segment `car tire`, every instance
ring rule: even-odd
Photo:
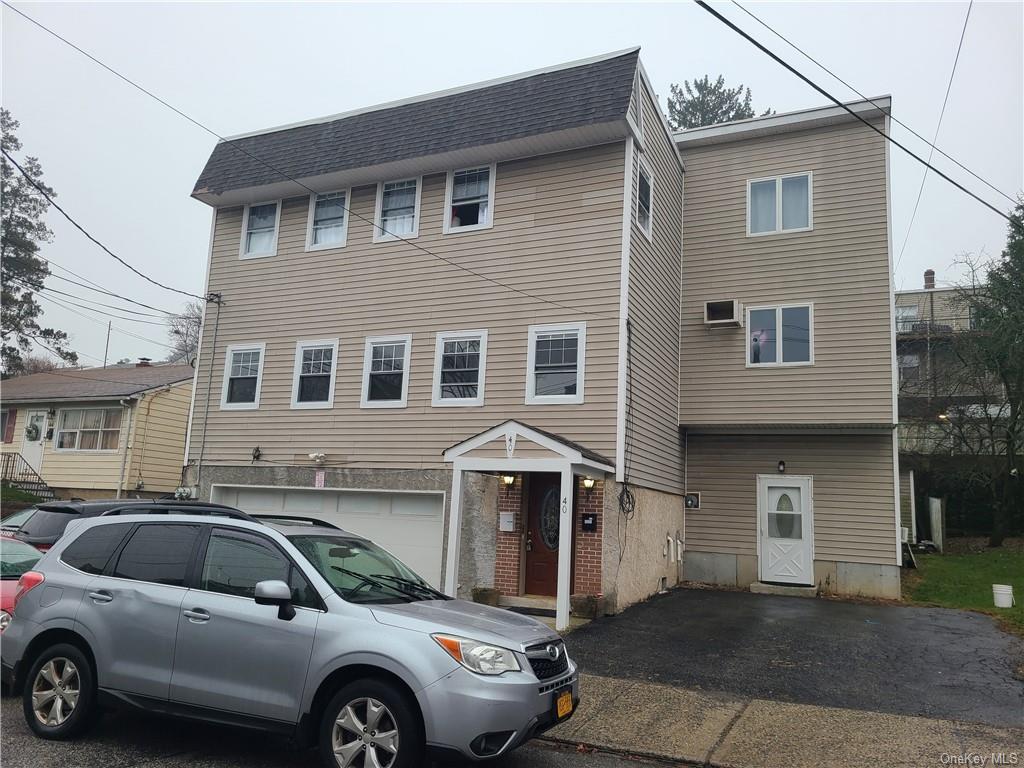
[[[39,655],[29,669],[22,691],[23,711],[29,727],[39,737],[52,740],[65,740],[79,735],[91,725],[97,715],[96,684],[90,661],[76,645],[63,643],[49,647]]]
[[[392,683],[372,678],[365,678],[348,683],[334,695],[324,710],[318,738],[323,765],[327,768],[369,768],[374,764],[367,750],[373,750],[382,768],[420,768],[425,748],[421,722],[415,703],[407,693]]]

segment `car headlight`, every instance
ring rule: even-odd
[[[505,672],[522,670],[514,651],[461,637],[437,634],[431,636],[453,659],[466,668],[476,673],[486,675],[499,675]]]
[[[8,627],[13,617],[6,611],[0,611],[0,634]]]

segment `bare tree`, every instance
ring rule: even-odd
[[[50,357],[42,355],[29,354],[22,357],[23,374],[31,374],[51,371],[65,366],[62,363]]]
[[[198,301],[190,301],[183,312],[170,318],[168,322],[170,343],[173,350],[169,359],[174,360],[184,360],[194,367],[197,355],[201,332],[204,308],[202,303]]]

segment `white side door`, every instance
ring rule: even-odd
[[[811,586],[814,582],[812,478],[808,476],[758,475],[759,573],[761,581]]]
[[[47,412],[44,410],[28,411],[26,418],[26,426],[21,453],[22,457],[37,474],[40,472],[42,460],[47,418]]]

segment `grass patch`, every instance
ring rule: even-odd
[[[3,483],[0,487],[0,502],[22,502],[32,504],[38,503],[43,500],[35,495],[19,488],[13,487]]]
[[[918,569],[906,572],[903,581],[903,594],[906,601],[927,605],[973,610],[997,617],[1004,629],[1024,637],[1024,553],[997,549],[968,554],[916,555]],[[993,606],[992,584],[1008,584],[1014,587],[1015,607],[1006,609],[998,609]]]

